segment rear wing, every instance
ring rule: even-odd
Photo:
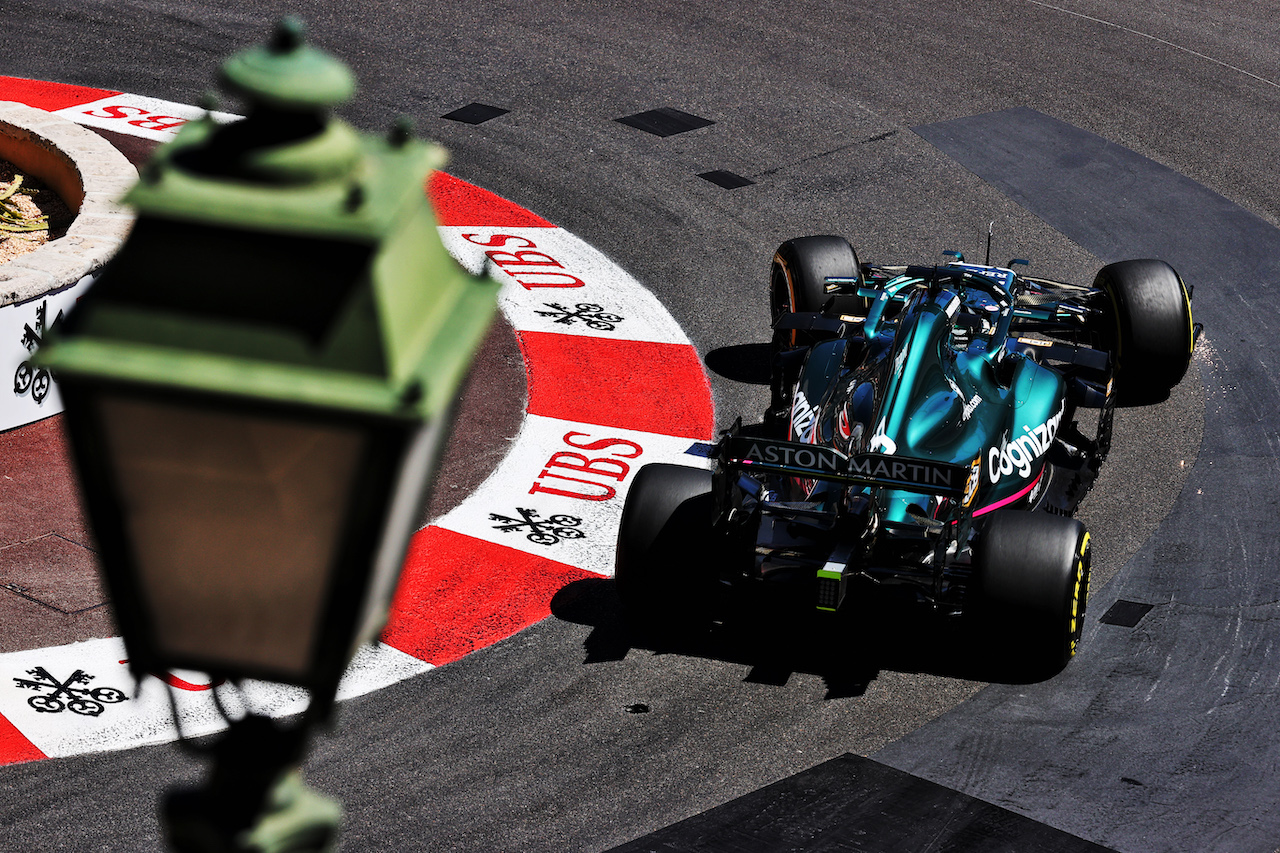
[[[878,487],[953,498],[963,498],[971,471],[969,467],[924,459],[900,457],[874,453],[864,453],[848,456],[833,448],[809,444],[729,434],[720,443],[719,460],[723,466],[747,473],[757,472],[828,481],[851,485]]]

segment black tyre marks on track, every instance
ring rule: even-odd
[[[1280,630],[1280,539],[1275,535],[1280,477],[1280,384],[1274,369],[1280,281],[1280,229],[1159,163],[1031,109],[1012,109],[915,128],[917,133],[1105,262],[1139,255],[1165,258],[1194,286],[1194,317],[1207,328],[1200,355],[1206,398],[1203,444],[1180,497],[1158,531],[1090,605],[1094,615],[1121,599],[1155,605],[1134,630],[1091,620],[1083,653],[1059,678],[1035,686],[992,686],[945,716],[876,754],[887,763],[1121,850],[1272,851],[1280,837],[1280,744],[1260,734],[1280,729],[1280,667],[1276,655]]]

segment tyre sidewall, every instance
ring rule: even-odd
[[[861,274],[856,252],[845,238],[833,235],[815,235],[788,240],[777,248],[771,266],[769,292],[771,320],[774,325],[786,313],[821,311],[829,297],[826,287],[827,277],[857,278]],[[797,378],[800,361],[794,360],[788,368],[778,356],[785,350],[810,346],[829,336],[792,330],[775,330],[772,339],[770,414],[765,418],[773,430],[781,432],[791,401],[792,388]]]
[[[993,650],[1031,668],[1036,675],[1049,675],[1061,670],[1076,653],[1080,640],[1087,601],[1090,557],[1088,532],[1078,520],[1046,513],[1004,510],[989,515],[974,550],[976,610]]]
[[[833,235],[816,235],[791,239],[783,243],[775,253],[771,269],[770,296],[772,319],[775,323],[784,310],[795,312],[819,312],[829,298],[826,286],[826,277],[856,278],[859,274],[859,264],[855,251],[845,238]],[[799,346],[811,343],[804,334],[790,330],[775,334],[775,343],[781,346]]]
[[[699,622],[707,619],[716,577],[715,544],[718,538],[713,529],[714,502],[711,471],[670,464],[652,464],[643,466],[637,474],[624,505],[616,550],[615,581],[624,618],[634,632],[652,635],[670,635],[686,631]]]
[[[1103,331],[1104,343],[1110,347],[1114,357],[1117,400],[1123,405],[1146,405],[1164,400],[1185,375],[1194,343],[1189,292],[1175,269],[1166,262],[1156,259],[1137,259],[1110,264],[1102,268],[1095,279],[1095,287],[1107,293],[1112,321]]]

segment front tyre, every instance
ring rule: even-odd
[[[629,491],[622,514],[616,554],[615,582],[624,618],[634,633],[657,639],[682,637],[708,621],[716,580],[717,540],[713,527],[714,506],[711,471],[670,464],[651,464],[641,467]]]
[[[856,278],[859,274],[859,263],[854,248],[841,236],[819,235],[790,239],[779,246],[773,258],[770,277],[770,295],[771,317],[773,324],[787,312],[819,312],[830,296],[825,282],[828,277]],[[783,330],[774,333],[774,344],[780,348],[811,345],[817,340],[797,330]]]
[[[1030,670],[1035,677],[1047,677],[1061,671],[1076,653],[1081,637],[1088,592],[1090,561],[1089,535],[1080,521],[1048,513],[1004,510],[989,516],[974,547],[974,568],[977,597],[975,609],[995,650],[1005,661]]]
[[[1164,400],[1183,377],[1189,364],[1194,342],[1192,314],[1188,289],[1172,266],[1158,259],[1138,259],[1109,264],[1099,271],[1093,286],[1108,294],[1113,321],[1102,328],[1103,343],[1111,349],[1115,362],[1115,393],[1120,404],[1133,406],[1153,404]]]
[[[831,235],[818,235],[791,239],[781,244],[775,253],[771,266],[769,295],[772,325],[776,326],[779,320],[788,313],[820,312],[830,297],[826,283],[828,277],[857,278],[860,274],[859,260],[850,243],[842,237]],[[789,413],[793,389],[803,360],[794,353],[784,357],[784,351],[810,346],[827,336],[790,329],[775,329],[772,339],[771,377],[771,401],[765,422],[780,433]]]

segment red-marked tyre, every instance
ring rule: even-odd
[[[791,239],[781,244],[776,251],[771,266],[769,295],[772,325],[776,326],[780,318],[789,313],[821,311],[835,289],[828,289],[827,277],[856,278],[859,274],[859,261],[850,243],[841,236],[819,235]],[[828,336],[791,329],[775,329],[772,339],[771,370],[771,402],[765,420],[770,429],[786,437],[783,429],[791,403],[793,387],[802,361],[795,352],[784,358],[783,351],[810,346]]]
[[[850,243],[842,237],[830,235],[819,235],[791,239],[783,243],[776,251],[771,265],[770,290],[771,320],[775,323],[786,312],[819,312],[831,295],[826,282],[827,277],[856,278],[859,272],[859,261]],[[774,344],[780,348],[808,345],[817,340],[810,335],[794,330],[775,331]]]

